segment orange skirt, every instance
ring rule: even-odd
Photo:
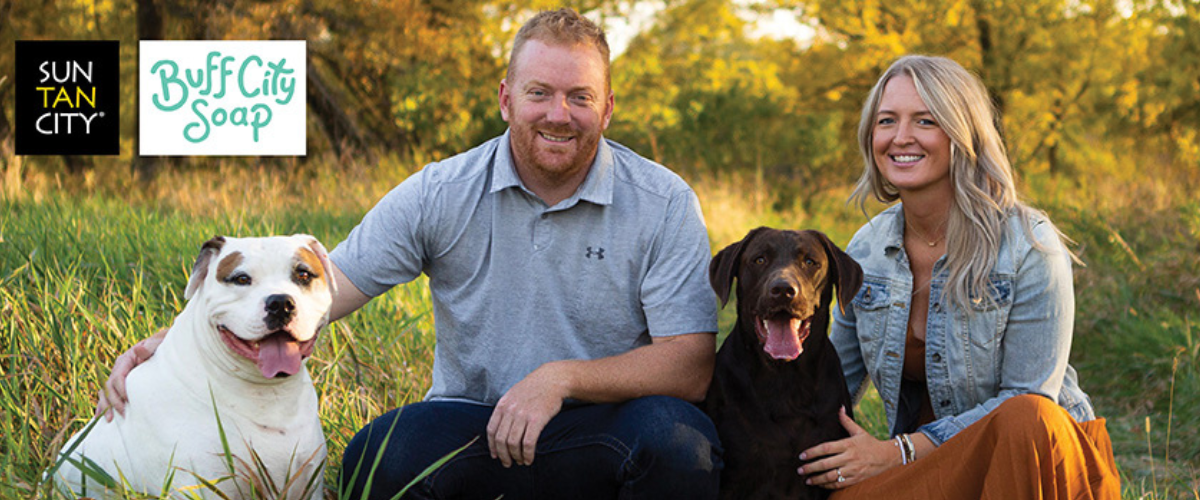
[[[832,500],[871,499],[991,499],[1000,500],[1045,499],[1120,499],[1120,484],[1110,439],[1103,418],[1078,424],[1060,406],[1042,396],[1024,395],[1009,399],[982,419],[957,434],[929,455],[906,466],[895,467],[878,476],[834,493]]]

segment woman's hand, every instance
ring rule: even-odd
[[[839,411],[839,420],[851,436],[841,440],[823,443],[804,451],[800,456],[800,460],[818,459],[805,465],[798,470],[800,474],[807,477],[806,484],[832,489],[840,489],[868,479],[902,463],[901,451],[893,442],[876,439],[855,423],[846,413],[844,407]]]

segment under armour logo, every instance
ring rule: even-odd
[[[590,246],[587,249],[586,257],[590,260],[594,256],[599,260],[604,260],[604,248],[600,247],[594,248]]]

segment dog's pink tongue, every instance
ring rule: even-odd
[[[774,319],[766,321],[767,331],[767,336],[764,347],[766,353],[775,359],[790,361],[799,357],[802,351],[799,330],[803,321],[797,318],[790,318],[786,319]]]
[[[278,332],[260,340],[257,366],[264,378],[273,378],[280,374],[293,375],[300,371],[302,358],[299,343],[288,334],[284,332]]]

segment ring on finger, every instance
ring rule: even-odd
[[[843,483],[846,479],[842,474],[840,470],[840,468],[838,468],[837,470],[836,468],[837,478],[837,482],[839,483]]]

